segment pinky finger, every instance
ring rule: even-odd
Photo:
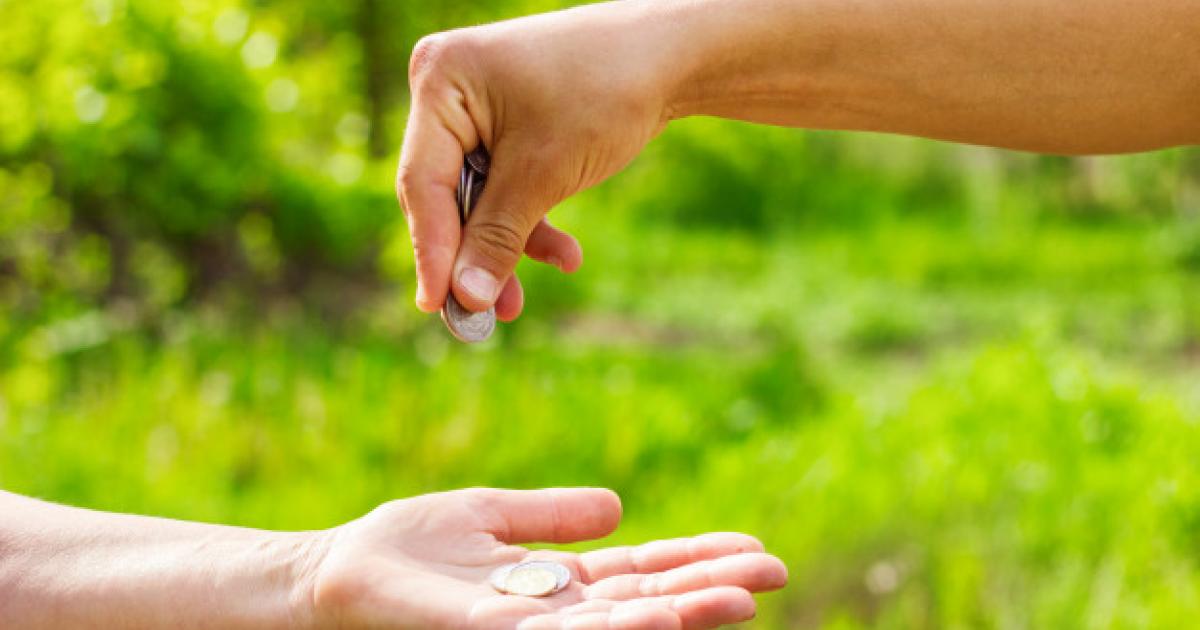
[[[684,630],[703,630],[746,621],[755,618],[756,604],[750,592],[739,587],[719,586],[700,590],[685,594],[653,597],[617,602],[608,610],[612,618],[665,609],[678,616]],[[595,606],[604,600],[584,603]],[[584,609],[582,603],[578,609],[594,611],[594,607]]]
[[[543,615],[527,619],[518,626],[518,630],[682,630],[683,626],[682,621],[677,613],[664,606],[642,606],[607,612],[564,613]]]
[[[671,608],[680,616],[685,630],[696,630],[714,628],[724,625],[747,621],[754,618],[756,611],[756,606],[753,596],[746,590],[738,587],[722,586],[697,591],[675,597]]]
[[[739,587],[721,586],[695,591],[687,594],[652,597],[625,601],[597,600],[586,601],[551,614],[530,617],[517,627],[521,630],[559,629],[604,630],[706,630],[753,619],[756,612],[756,604],[750,592]]]

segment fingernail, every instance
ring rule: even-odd
[[[556,257],[549,257],[546,262],[555,267],[563,271],[564,265],[563,261],[560,258]]]
[[[484,269],[473,267],[465,267],[460,274],[459,279],[461,287],[474,298],[490,303],[496,299],[499,287],[496,278]]]

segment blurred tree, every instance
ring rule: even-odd
[[[564,0],[464,3],[447,0],[359,0],[349,3],[198,0],[170,5],[146,0],[47,0],[35,3],[0,2],[0,182],[0,301],[31,311],[122,298],[161,307],[214,295],[328,292],[330,286],[379,285],[378,268],[406,281],[404,248],[391,189],[391,173],[405,123],[407,62],[413,45],[423,34],[567,6]],[[772,130],[706,121],[691,121],[665,135],[618,185],[627,192],[616,211],[682,227],[767,233],[793,226],[850,226],[917,214],[969,220],[1019,212],[1082,221],[1198,211],[1196,154],[1178,151],[1114,159],[1039,157],[855,135]],[[331,304],[349,305],[335,287]]]
[[[0,146],[0,165],[15,179],[50,182],[38,205],[25,209],[26,225],[21,232],[22,243],[3,248],[4,270],[45,292],[55,283],[33,282],[39,275],[17,252],[62,253],[79,239],[98,237],[104,244],[108,281],[96,297],[146,299],[145,270],[133,270],[136,262],[177,268],[186,281],[167,302],[210,294],[217,286],[234,282],[261,287],[265,280],[236,236],[241,220],[251,214],[267,218],[269,238],[257,240],[259,247],[282,247],[282,279],[289,289],[301,289],[320,272],[368,274],[382,234],[395,215],[390,195],[359,183],[359,178],[320,177],[273,149],[269,140],[277,115],[267,109],[277,83],[255,73],[276,64],[282,41],[295,34],[279,28],[273,35],[268,14],[261,20],[237,8],[175,8],[148,2],[113,3],[93,2],[82,12],[75,1],[52,1],[35,5],[4,4],[4,41],[15,43],[0,60],[0,81],[16,88],[2,97],[15,104],[1,123],[8,132]],[[146,259],[144,243],[154,244],[160,254]],[[312,153],[335,153],[328,145]]]

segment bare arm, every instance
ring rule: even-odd
[[[624,0],[437,35],[418,44],[410,73],[414,99],[398,177],[398,192],[410,222],[417,263],[419,307],[430,312],[441,307],[450,289],[466,307],[479,311],[494,303],[502,320],[518,316],[523,296],[512,272],[522,253],[570,272],[579,266],[582,254],[572,238],[546,225],[543,218],[556,203],[621,171],[670,120],[695,114],[798,127],[879,131],[1052,153],[1106,153],[1135,151],[1200,142],[1200,4],[1194,0],[1078,0],[1071,2],[968,0]],[[489,189],[463,232],[455,219],[453,192],[462,155],[482,142],[494,155]]]
[[[701,114],[792,126],[891,132],[1033,151],[1059,153],[1104,153],[1138,151],[1200,141],[1200,4],[1191,0],[1080,0],[1071,2],[963,0],[698,0],[677,11],[699,48],[690,56],[668,108],[672,117]]]
[[[614,493],[599,489],[556,489],[529,491],[473,489],[417,497],[386,503],[364,517],[331,530],[297,533],[263,531],[97,512],[54,505],[0,492],[0,628],[31,630],[66,628],[142,629],[337,628],[509,630],[519,628],[607,627],[634,630],[668,627],[709,628],[745,620],[755,615],[753,592],[782,588],[787,570],[750,535],[720,533],[575,554],[547,550],[531,551],[517,545],[528,542],[573,542],[607,536],[620,521],[621,505]],[[551,560],[567,567],[574,579],[560,592],[544,599],[502,595],[492,588],[489,577],[499,566],[528,560]]]
[[[318,558],[319,538],[315,535],[278,533],[90,511],[55,505],[0,492],[0,627],[25,628],[280,628],[305,626],[306,600],[311,590],[312,563]]]

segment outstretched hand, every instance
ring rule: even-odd
[[[760,542],[743,534],[715,533],[692,538],[656,541],[636,547],[615,547],[579,554],[551,551],[531,551],[517,544],[537,542],[564,543],[600,538],[615,529],[621,517],[620,501],[611,491],[596,489],[556,489],[529,491],[471,489],[390,502],[358,520],[329,532],[328,550],[315,570],[313,599],[318,627],[519,629],[608,629],[711,628],[752,618],[756,607],[751,592],[779,589],[786,583],[786,569],[779,559],[764,553]],[[496,567],[529,559],[553,560],[570,568],[574,582],[557,595],[541,599],[499,594],[488,581]]]

